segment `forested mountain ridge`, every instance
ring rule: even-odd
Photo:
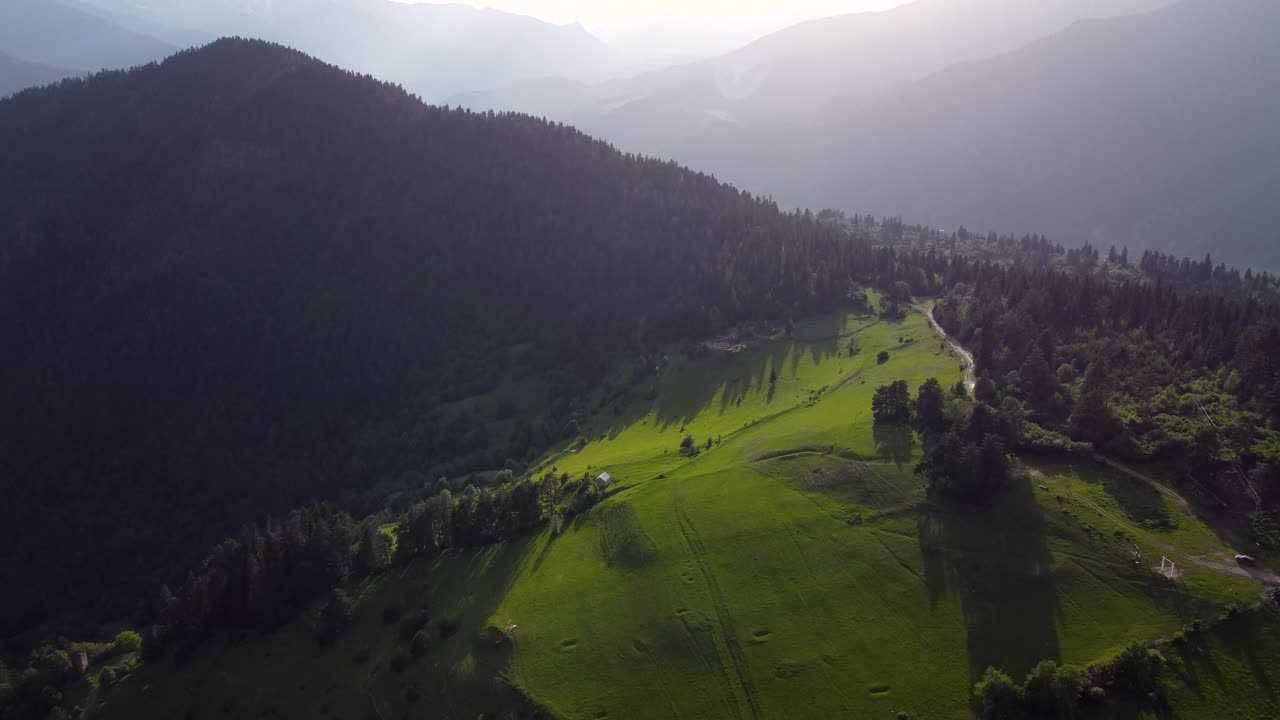
[[[340,66],[398,83],[434,103],[456,93],[491,88],[524,78],[552,75],[584,80],[599,79],[626,64],[623,55],[577,24],[557,25],[533,17],[459,3],[410,3],[388,0],[170,0],[164,3],[140,4],[124,0],[84,0],[90,9],[169,27],[155,32],[178,45],[193,30],[211,37],[246,36],[281,43]]]
[[[740,319],[787,318],[834,305],[847,296],[852,275],[871,270],[871,248],[804,214],[782,214],[774,205],[668,163],[628,156],[568,128],[521,116],[465,113],[426,106],[398,88],[328,66],[292,50],[256,41],[225,40],[128,72],[108,72],[17,95],[0,103],[0,282],[6,289],[0,320],[6,343],[0,391],[9,410],[1,421],[0,583],[9,589],[0,612],[5,628],[18,627],[98,593],[116,610],[172,577],[239,524],[401,475],[500,466],[507,453],[530,454],[573,429],[566,400],[623,352],[641,353],[680,333],[699,334]],[[481,428],[441,416],[440,400],[483,390],[505,348],[536,341],[517,361],[547,377],[555,395],[543,420],[506,446],[488,443]]]

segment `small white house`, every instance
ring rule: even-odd
[[[596,479],[597,487],[601,490],[607,489],[612,481],[612,476],[607,472],[602,472]]]

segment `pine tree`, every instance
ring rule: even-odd
[[[1118,430],[1118,423],[1107,404],[1109,379],[1107,366],[1104,359],[1099,358],[1089,365],[1085,376],[1080,397],[1072,411],[1068,424],[1072,436],[1102,446],[1108,444],[1114,437]]]
[[[914,411],[915,417],[923,432],[940,432],[945,428],[946,420],[945,412],[946,408],[946,396],[938,380],[930,377],[918,390]]]

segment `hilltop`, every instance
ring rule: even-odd
[[[6,302],[0,306],[0,328],[8,339],[0,385],[11,411],[4,416],[0,582],[21,592],[5,592],[0,627],[20,627],[109,587],[106,605],[119,611],[180,573],[228,531],[310,501],[346,497],[360,508],[381,505],[381,487],[500,468],[572,433],[570,402],[621,354],[650,352],[662,341],[720,323],[803,314],[831,307],[846,296],[852,274],[873,271],[868,244],[673,164],[625,155],[575,130],[524,116],[467,113],[427,106],[397,87],[343,71],[281,46],[231,38],[128,72],[106,72],[0,101],[0,222]],[[498,436],[481,417],[445,415],[446,404],[482,392],[515,371],[543,380],[536,408]]]

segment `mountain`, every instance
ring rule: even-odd
[[[116,5],[107,0],[56,0],[64,4],[97,16],[120,28],[158,39],[177,48],[188,48],[207,44],[217,39],[218,35],[197,29],[170,25],[152,20],[147,17],[146,5]]]
[[[7,96],[25,88],[51,83],[76,73],[47,65],[24,62],[0,53],[0,98]]]
[[[851,99],[833,111],[794,166],[812,170],[810,177],[791,176],[794,185],[779,195],[796,202],[866,207],[942,226],[964,224],[1028,232],[1036,229],[1062,241],[1147,248],[1273,269],[1280,267],[1280,210],[1273,201],[1280,189],[1280,145],[1271,120],[1280,112],[1280,54],[1273,40],[1280,31],[1280,5],[1265,0],[1191,1],[1147,15],[1084,22],[1011,54],[946,70],[868,106]],[[748,186],[769,187],[762,172]]]
[[[808,122],[833,99],[844,96],[873,98],[956,63],[1006,52],[1061,29],[1081,18],[1126,14],[1169,4],[1173,0],[919,0],[888,11],[848,14],[801,23],[766,36],[735,51],[713,59],[595,85],[571,98],[551,116],[570,122],[627,148],[682,159],[683,141],[707,126],[739,125],[762,126]],[[530,93],[517,85],[510,89],[461,99],[470,107],[527,110],[543,109],[523,102]]]
[[[0,356],[1,436],[0,451],[0,629],[24,626],[94,596],[103,612],[119,611],[180,575],[215,542],[243,525],[313,500],[340,498],[352,508],[381,508],[386,492],[420,492],[425,478],[456,477],[530,459],[551,442],[575,436],[574,399],[620,358],[637,357],[673,337],[701,334],[739,320],[798,316],[841,303],[871,250],[806,214],[792,214],[677,165],[624,155],[573,129],[518,115],[476,114],[425,105],[402,90],[261,41],[223,40],[129,72],[107,72],[0,100],[0,330],[9,351]],[[449,404],[488,391],[511,374],[536,378],[537,411],[509,423]]]
[[[457,93],[496,87],[529,77],[558,76],[580,80],[596,80],[625,65],[627,59],[576,24],[558,26],[525,16],[457,4],[402,3],[389,0],[173,0],[163,3],[142,3],[131,0],[85,0],[106,11],[132,16],[153,24],[211,35],[255,37],[285,44],[341,66],[402,85],[429,100],[438,101]]]
[[[1279,150],[1266,122],[1276,110],[1277,86],[1266,80],[1280,62],[1270,38],[1280,7],[1259,0],[1107,3],[1022,2],[1018,0],[922,1],[895,10],[814,21],[773,35],[724,58],[597,85],[560,83],[512,88],[511,105],[574,123],[626,150],[673,158],[794,206],[859,208],[933,225],[1041,232],[1069,244],[1119,245],[1220,260],[1269,269],[1280,267],[1279,218],[1270,199],[1280,187]],[[492,98],[465,97],[470,107],[484,107]],[[858,72],[834,73],[831,68],[858,68]]]
[[[8,0],[0,5],[0,51],[22,61],[81,71],[94,71],[106,68],[125,68],[158,60],[174,51],[175,47],[155,38],[126,29],[96,15],[54,0]]]

